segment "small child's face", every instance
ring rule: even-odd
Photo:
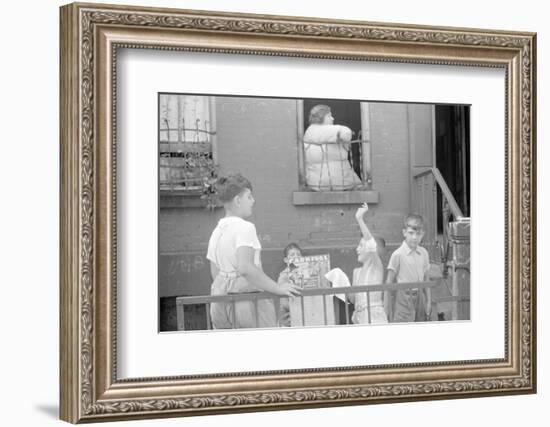
[[[301,257],[301,251],[297,248],[291,248],[288,252],[286,257],[284,258],[284,262],[287,263],[289,263],[296,258]]]
[[[411,249],[415,249],[420,243],[424,235],[424,230],[416,228],[411,226],[407,226],[403,231],[403,235],[407,244]]]

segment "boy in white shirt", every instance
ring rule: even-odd
[[[224,205],[225,217],[221,219],[211,235],[208,246],[207,258],[210,262],[212,276],[214,280],[211,287],[211,295],[222,295],[266,291],[277,295],[290,296],[299,294],[299,287],[287,281],[277,284],[262,271],[260,256],[261,247],[254,224],[244,219],[251,216],[255,201],[252,195],[252,186],[249,180],[239,174],[219,178],[216,184],[217,197]],[[278,324],[273,298],[263,297],[257,301],[215,302],[210,305],[210,312],[213,329],[268,327],[274,327]]]
[[[428,280],[429,262],[429,256],[427,250],[419,245],[424,235],[424,222],[422,216],[415,214],[408,214],[404,221],[403,235],[405,240],[402,244],[391,256],[388,266],[388,274],[386,283],[393,283],[422,282]],[[416,322],[429,320],[431,315],[431,290],[427,288],[417,289],[399,290],[395,292],[395,305],[392,322]]]

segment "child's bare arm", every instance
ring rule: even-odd
[[[396,274],[396,273],[394,270],[390,269],[388,269],[388,275],[387,273],[386,283],[390,284],[395,282]]]
[[[262,269],[255,265],[254,260],[254,250],[250,247],[243,246],[237,248],[237,269],[250,283],[254,283],[255,286],[265,291],[279,295],[288,296],[299,295],[301,291],[299,287],[290,282],[285,282],[277,283],[265,274]]]
[[[355,217],[359,225],[362,235],[365,240],[369,240],[373,237],[369,230],[363,218],[365,214],[368,210],[368,205],[369,204],[365,203],[360,207],[358,208],[356,212]]]
[[[210,268],[212,279],[215,279],[219,272],[219,270],[217,266],[211,260],[210,262]]]

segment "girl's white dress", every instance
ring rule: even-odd
[[[355,294],[355,309],[352,318],[352,322],[356,324],[375,324],[388,323],[387,315],[384,308],[383,295],[382,291],[369,292],[368,298],[366,293],[359,293]],[[379,259],[373,257],[366,263],[362,267],[354,269],[353,274],[353,282],[352,286],[362,286],[367,285],[382,284],[384,275],[383,266]]]
[[[306,172],[306,182],[309,188],[318,191],[331,191],[348,190],[360,185],[361,181],[351,166],[348,160],[349,143],[352,133],[348,127],[340,125],[312,124],[307,129],[303,137]],[[340,140],[344,143],[336,143]]]

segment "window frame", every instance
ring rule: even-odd
[[[176,189],[164,188],[160,186],[160,172],[161,166],[160,162],[161,156],[161,132],[165,131],[161,127],[160,97],[164,95],[170,95],[178,97],[178,104],[181,97],[188,96],[200,96],[195,94],[175,93],[159,93],[158,102],[159,102],[158,119],[158,168],[159,190],[159,207],[164,208],[193,207],[209,207],[209,201],[203,196],[204,192],[197,189]],[[216,96],[208,96],[208,121],[210,125],[209,135],[211,146],[211,151],[213,167],[214,171],[219,170],[218,146],[217,129],[216,104]],[[183,142],[179,139],[182,131],[180,116],[180,107],[178,106],[178,143]]]

